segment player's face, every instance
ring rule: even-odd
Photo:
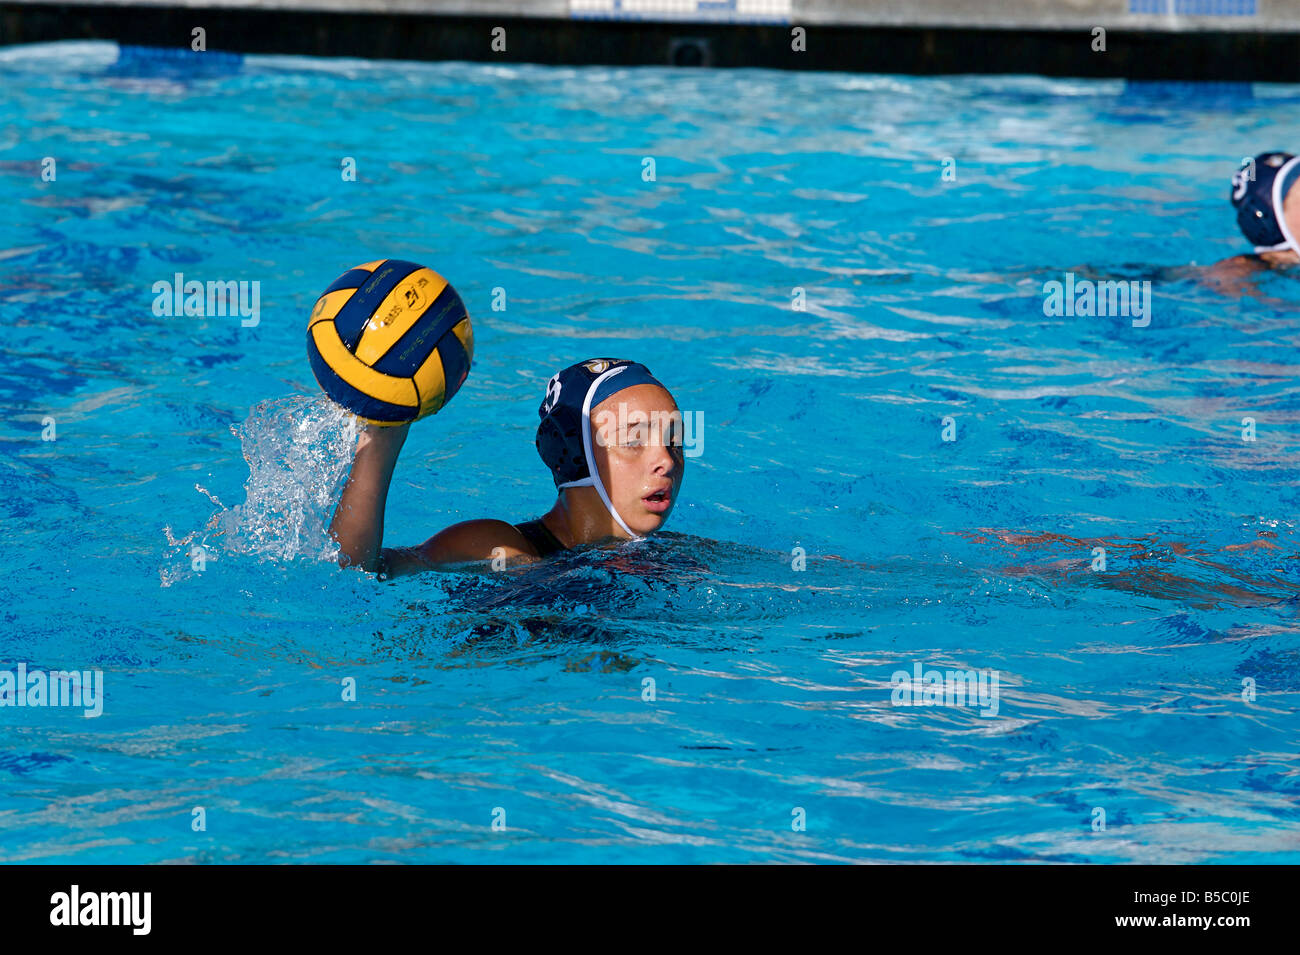
[[[646,536],[661,528],[676,502],[684,471],[681,414],[670,394],[658,385],[642,384],[619,391],[592,410],[591,419],[594,443],[593,452],[600,477],[617,512],[635,533]]]

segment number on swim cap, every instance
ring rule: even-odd
[[[561,384],[558,373],[550,379],[548,383],[546,397],[543,412],[548,414],[552,411],[559,399],[561,392]]]

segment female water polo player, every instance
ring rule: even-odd
[[[382,548],[383,520],[388,488],[410,425],[367,428],[359,438],[352,468],[331,524],[331,534],[340,542],[340,566],[359,566],[383,579],[453,564],[515,558],[527,563],[561,551],[607,542],[641,538],[661,528],[677,499],[684,471],[680,413],[670,393],[643,365],[625,360],[596,359],[569,366],[550,379],[539,412],[536,449],[552,473],[559,494],[553,507],[542,518],[518,524],[492,519],[469,520],[447,527],[417,547]]]
[[[1231,201],[1237,212],[1237,222],[1243,234],[1254,246],[1254,254],[1241,255],[1220,261],[1208,269],[1205,278],[1229,291],[1241,291],[1241,280],[1264,269],[1300,265],[1300,161],[1300,157],[1278,151],[1259,155],[1233,175]]]

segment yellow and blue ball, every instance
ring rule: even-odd
[[[318,299],[309,318],[307,337],[308,358],[318,383],[332,400],[372,425],[393,426],[414,421],[437,412],[451,400],[466,379],[473,357],[473,333],[470,319],[461,298],[447,280],[432,270],[407,261],[387,259],[356,266],[339,277]]]

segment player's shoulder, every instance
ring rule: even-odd
[[[1209,266],[1190,268],[1187,272],[1202,282],[1223,292],[1238,293],[1244,291],[1245,287],[1242,283],[1268,266],[1257,254],[1243,254],[1221,260]]]
[[[1249,253],[1229,257],[1215,264],[1212,268],[1218,268],[1227,271],[1253,271],[1265,268],[1268,264],[1268,260],[1259,254]]]
[[[1300,262],[1300,256],[1289,250],[1260,253],[1257,257],[1263,266],[1274,268],[1288,269]]]
[[[449,563],[517,557],[536,557],[536,551],[516,526],[504,520],[490,519],[473,519],[454,524],[440,531],[418,548],[427,559],[440,563]]]

